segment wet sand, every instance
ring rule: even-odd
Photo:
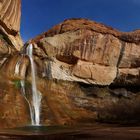
[[[53,127],[34,127],[36,128],[30,127],[25,127],[13,129],[9,129],[1,130],[0,133],[0,140],[140,140],[140,127],[131,127],[113,126],[106,126],[101,125],[99,126],[73,127],[74,128],[66,127],[55,126]]]

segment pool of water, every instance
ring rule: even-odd
[[[63,126],[32,126],[16,127],[18,128],[0,130],[0,140],[113,140],[129,140],[140,139],[140,127],[125,127],[117,126],[105,125],[107,126],[101,125],[95,125],[91,126],[77,126],[73,127]]]
[[[60,126],[42,126],[44,125],[39,126],[35,126],[31,125],[32,126],[28,125],[30,126],[16,127],[18,128],[7,129],[8,131],[17,132],[19,133],[22,132],[29,134],[27,133],[31,134],[31,133],[35,134],[38,133],[42,134],[47,133],[45,134],[59,133],[63,132],[63,133],[65,132],[78,131],[78,128],[76,127]]]
[[[0,140],[29,140],[27,139],[32,140],[32,139],[35,140],[55,140],[68,139],[72,139],[73,135],[72,137],[73,134],[77,134],[81,132],[77,129],[79,128],[74,127],[60,126],[22,126],[24,127],[20,127],[9,129],[5,129],[0,131]]]

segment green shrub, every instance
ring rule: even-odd
[[[13,81],[15,86],[15,87],[19,89],[20,87],[21,89],[21,85],[20,80],[15,80]]]
[[[21,88],[21,80],[14,80],[13,82],[15,86],[17,89]],[[27,88],[31,86],[30,82],[26,81],[25,82],[25,87]]]

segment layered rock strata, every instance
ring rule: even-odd
[[[19,50],[20,50],[23,45],[22,38],[21,40],[20,33],[20,27],[21,9],[21,1],[19,0],[1,0],[0,3],[0,68],[5,63],[7,59],[11,57],[11,55],[16,54],[17,54]]]
[[[4,35],[2,36],[6,36],[6,37],[11,44],[10,45],[18,50],[20,50],[23,45],[23,43],[21,39],[19,31],[20,30],[20,26],[21,10],[21,0],[1,0],[0,3],[0,33]]]
[[[30,42],[34,42],[35,55],[41,58],[45,59],[50,58],[50,64],[49,62],[50,71],[52,78],[70,81],[84,82],[85,83],[99,85],[108,85],[116,83],[122,85],[122,84],[129,85],[139,85],[140,69],[140,63],[139,34],[139,30],[134,32],[126,33],[120,32],[112,28],[89,20],[83,19],[71,19],[66,21],[54,27],[47,32],[37,37]],[[46,60],[43,67],[48,67],[48,62],[46,66]],[[46,73],[49,70],[45,69],[42,73]]]

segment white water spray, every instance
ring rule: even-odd
[[[34,118],[34,114],[31,104],[27,98],[26,96],[25,87],[25,81],[23,80],[20,81],[21,86],[22,94],[28,104],[30,112],[31,120],[32,125],[36,124],[35,123]]]
[[[31,43],[27,48],[26,53],[28,56],[30,60],[31,65],[31,69],[32,83],[32,104],[34,112],[34,115],[30,117],[35,120],[33,122],[32,120],[32,125],[40,125],[40,113],[41,99],[41,95],[37,90],[36,79],[35,70],[35,66],[33,58],[33,46]]]
[[[22,58],[23,57],[21,57],[16,64],[15,69],[15,73],[13,74],[18,76],[20,71],[20,66]]]
[[[20,63],[18,62],[15,67],[15,75],[19,75],[19,71]]]
[[[27,98],[26,96],[25,87],[25,80],[20,80],[21,90],[22,95],[28,104],[30,112],[31,119],[31,123],[34,124],[35,124],[33,117],[34,119],[33,115],[34,117],[33,113],[34,115],[33,110],[31,104]],[[19,59],[15,67],[15,71],[14,75],[18,75],[17,76],[19,75],[21,60],[22,62],[22,58],[20,59]]]

